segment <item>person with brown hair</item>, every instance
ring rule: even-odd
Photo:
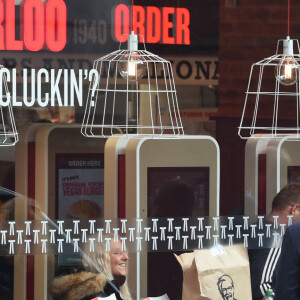
[[[50,291],[55,300],[90,300],[99,297],[106,297],[114,293],[115,293],[117,300],[132,300],[126,280],[127,273],[128,257],[127,252],[122,250],[122,245],[120,240],[115,240],[110,237],[104,237],[102,243],[96,242],[94,251],[90,252],[88,248],[83,249],[84,253],[82,261],[82,268],[75,273],[59,277],[54,280],[51,286]],[[105,239],[109,239],[110,248],[107,252]]]

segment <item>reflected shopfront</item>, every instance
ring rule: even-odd
[[[239,110],[247,87],[244,76],[250,70],[238,63],[247,57],[261,32],[244,26],[244,22],[255,17],[261,5],[218,0],[154,1],[142,0],[128,1],[66,0],[2,0],[0,4],[1,89],[0,94],[0,137],[0,299],[66,299],[91,300],[103,298],[129,300],[197,300],[203,297],[210,299],[261,299],[268,290],[275,290],[274,279],[282,245],[285,250],[286,229],[291,240],[300,214],[298,198],[298,138],[287,132],[282,140],[267,136],[265,140],[250,139],[247,144],[238,137]],[[271,5],[264,4],[264,13],[259,15],[268,22]],[[247,41],[234,40],[240,30],[247,34]],[[267,111],[270,105],[262,103],[263,111]],[[117,51],[125,52],[117,57]],[[270,41],[264,38],[263,45]]]

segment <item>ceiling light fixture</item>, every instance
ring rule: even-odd
[[[146,63],[144,58],[138,55],[138,35],[134,34],[133,30],[128,37],[128,53],[124,54],[121,58],[120,56],[119,69],[120,74],[126,81],[127,77],[129,81],[137,81],[141,79],[146,75],[147,67]]]
[[[112,136],[120,129],[124,134],[147,135],[155,136],[159,135],[168,136],[176,136],[184,134],[178,103],[172,67],[170,62],[146,50],[144,38],[140,35],[134,33],[132,24],[133,6],[132,2],[131,13],[131,32],[128,36],[127,49],[122,49],[122,42],[127,35],[123,35],[120,44],[119,50],[110,53],[94,61],[93,68],[97,71],[90,85],[88,97],[83,121],[81,131],[84,136],[91,137],[108,137]],[[139,39],[143,45],[143,50],[138,49]]]
[[[300,106],[299,73],[300,51],[298,40],[290,39],[290,0],[288,0],[288,15],[287,19],[288,27],[286,39],[278,40],[276,54],[253,64],[251,68],[241,121],[238,129],[238,133],[241,138],[251,138],[256,134],[270,134],[261,136],[260,138],[273,138],[280,139],[288,133],[296,134],[297,138],[300,137]],[[288,114],[292,116],[287,119],[287,109],[289,108]],[[293,103],[295,108],[291,108]]]

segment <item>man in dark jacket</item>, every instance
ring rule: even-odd
[[[300,222],[297,222],[287,228],[286,232],[283,239],[281,254],[278,264],[275,287],[275,299],[278,300],[299,300],[300,298]]]
[[[275,248],[269,245],[269,248],[249,249],[248,251],[249,257],[251,278],[252,296],[253,300],[260,300],[264,297],[266,290],[273,290],[274,286],[275,276],[275,270],[277,267],[277,263],[280,256],[281,248]],[[276,216],[276,222],[278,223],[278,227],[282,224],[288,224],[288,215],[293,215],[292,221],[295,222],[300,220],[300,183],[298,184],[293,183],[285,186],[274,198],[272,204],[272,210],[266,221],[273,225],[275,219],[274,216]]]

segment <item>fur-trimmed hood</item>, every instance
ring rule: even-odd
[[[53,296],[55,300],[80,300],[86,298],[90,296],[96,296],[104,293],[104,288],[107,282],[105,277],[101,274],[88,272],[79,272],[55,278],[50,287],[50,291]]]

